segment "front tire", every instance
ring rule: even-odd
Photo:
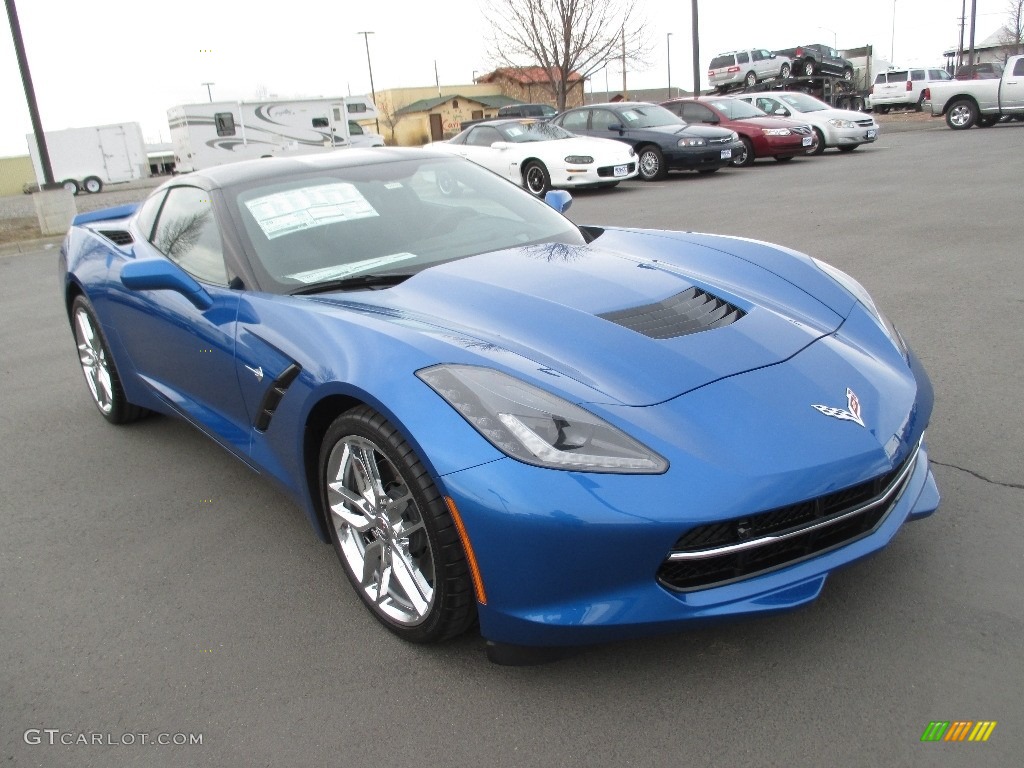
[[[787,63],[783,63],[780,69],[780,78],[785,79],[789,77],[791,73],[791,66]]]
[[[78,295],[72,304],[71,318],[81,367],[93,401],[102,416],[111,424],[124,424],[138,419],[147,414],[147,410],[129,403],[125,395],[119,374],[91,305],[84,296]]]
[[[948,127],[954,130],[965,130],[970,128],[974,125],[978,118],[978,110],[976,105],[972,100],[966,99],[959,99],[949,106],[946,115],[946,120]]]
[[[654,181],[664,179],[667,174],[667,169],[665,165],[664,157],[660,149],[655,146],[648,146],[640,150],[638,159],[639,175],[644,181]]]
[[[476,620],[476,604],[467,562],[452,516],[427,471],[405,439],[384,417],[364,405],[340,415],[330,426],[321,445],[319,477],[330,537],[348,578],[362,601],[386,628],[407,641],[419,643],[438,642],[462,634]]]
[[[62,186],[65,190],[70,192],[72,195],[76,196],[79,194],[80,188],[78,182],[74,179],[67,179],[61,182]]]
[[[757,77],[755,72],[751,71],[746,74],[745,79],[745,85],[748,87],[754,87],[757,83]]]
[[[807,60],[801,64],[801,68],[804,75],[808,77],[815,75],[815,64],[813,60]]]
[[[523,172],[524,186],[530,193],[537,197],[543,197],[551,187],[549,174],[545,166],[540,161],[531,161],[524,167]]]

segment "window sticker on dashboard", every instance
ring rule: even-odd
[[[415,254],[403,252],[378,257],[346,264],[342,264],[286,275],[287,278],[296,280],[308,284],[343,278],[400,261],[417,258]]]
[[[633,122],[638,121],[639,117],[635,111],[627,110],[620,113],[621,117],[628,122]]]
[[[245,205],[267,238],[272,239],[297,231],[337,222],[378,216],[377,212],[352,184],[339,182],[279,192],[247,201]]]

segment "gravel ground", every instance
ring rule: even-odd
[[[0,244],[32,239],[41,237],[38,227],[32,195],[0,196]],[[79,213],[140,201],[148,195],[151,189],[163,182],[167,176],[148,178],[136,181],[113,185],[96,194],[81,194],[75,197],[76,208]]]

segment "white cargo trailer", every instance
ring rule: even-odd
[[[352,143],[348,121],[374,119],[378,113],[371,100],[364,97],[201,103],[176,106],[168,109],[168,119],[177,172],[187,172],[241,160],[264,157],[302,155],[349,147]]]
[[[149,175],[149,163],[140,125],[136,122],[132,122],[52,131],[45,131],[46,143],[54,180],[76,195],[83,190],[90,193],[99,192],[105,184],[119,183],[144,178]],[[27,134],[26,139],[39,187],[44,185],[44,175],[34,134]]]

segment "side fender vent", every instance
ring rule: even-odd
[[[747,314],[738,307],[696,287],[691,288],[660,302],[644,306],[601,314],[600,317],[655,339],[673,338],[732,324]]]
[[[262,398],[254,425],[255,429],[261,432],[265,432],[269,426],[272,418],[280,402],[288,388],[301,372],[301,367],[294,362],[286,368],[270,385]]]

